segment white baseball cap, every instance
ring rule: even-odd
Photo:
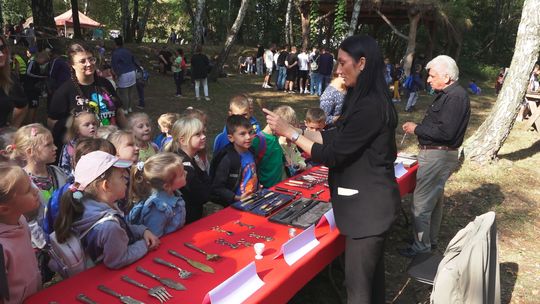
[[[76,185],[78,183],[77,190],[82,191],[91,183],[99,177],[111,167],[124,168],[129,168],[133,162],[128,160],[123,160],[103,151],[93,151],[81,157],[76,166],[74,172],[74,180]]]

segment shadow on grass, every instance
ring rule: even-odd
[[[540,139],[533,144],[530,147],[522,149],[506,154],[499,155],[499,158],[504,159],[506,159],[512,161],[517,161],[525,159],[530,157],[540,152]]]
[[[518,275],[519,269],[519,265],[516,263],[510,262],[500,263],[500,274],[501,296],[501,303],[504,304],[511,303],[512,296],[515,285]]]

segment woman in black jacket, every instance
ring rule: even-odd
[[[342,42],[339,49],[337,73],[344,78],[347,89],[342,115],[336,122],[336,128],[324,132],[303,131],[289,125],[272,112],[265,109],[267,121],[276,134],[286,137],[309,154],[315,162],[329,166],[329,183],[336,222],[341,233],[346,236],[345,268],[345,277],[349,303],[385,303],[384,278],[384,262],[383,258],[385,235],[394,221],[400,200],[398,186],[395,179],[393,165],[396,155],[395,132],[397,117],[383,74],[384,70],[383,58],[375,40],[367,36],[351,36]]]

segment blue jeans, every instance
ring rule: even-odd
[[[321,82],[320,86],[319,95],[321,95],[329,84],[331,80],[332,76],[333,75],[326,75],[320,74],[320,82]]]
[[[278,67],[278,72],[277,85],[277,89],[279,90],[283,90],[285,86],[286,77],[287,73],[287,69],[285,66],[282,66]]]
[[[310,91],[311,95],[312,95],[316,94],[320,96],[321,94],[321,81],[320,74],[312,71],[311,76]]]

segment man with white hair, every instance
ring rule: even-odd
[[[402,126],[404,132],[408,134],[414,134],[418,137],[420,151],[418,155],[419,167],[417,173],[417,180],[412,207],[412,211],[414,218],[414,240],[411,246],[399,250],[400,254],[407,257],[413,257],[419,253],[426,253],[437,247],[438,235],[441,222],[445,183],[452,173],[458,167],[458,149],[462,144],[470,115],[470,102],[466,90],[457,83],[459,76],[459,70],[456,63],[450,56],[441,55],[436,57],[427,64],[428,76],[427,81],[436,92],[435,98],[421,123],[407,122]]]

